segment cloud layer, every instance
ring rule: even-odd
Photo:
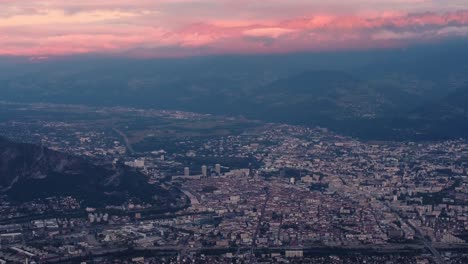
[[[336,0],[323,1],[315,0],[265,0],[261,1],[233,0],[106,0],[96,1],[86,0],[76,1],[54,0],[0,0],[0,55],[27,56],[46,56],[95,53],[143,56],[186,56],[204,54],[247,53],[269,53],[339,49],[359,49],[398,46],[411,43],[463,36],[468,35],[468,3],[464,0],[349,0],[345,2]]]

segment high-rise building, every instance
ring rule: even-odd
[[[207,166],[203,165],[201,168],[202,174],[203,177],[207,177]]]
[[[185,167],[184,170],[184,176],[190,176],[190,171],[189,167]]]
[[[290,183],[293,184],[295,184],[296,180],[294,177],[291,177],[290,179]]]
[[[216,164],[215,167],[215,171],[217,175],[221,175],[221,165],[220,164]]]

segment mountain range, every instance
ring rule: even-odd
[[[404,49],[306,54],[243,56],[223,56],[165,59],[95,58],[83,57],[63,58],[40,62],[9,61],[8,66],[0,64],[5,70],[0,73],[0,97],[4,100],[19,102],[43,102],[108,106],[128,106],[142,108],[171,109],[223,115],[239,115],[255,119],[294,124],[323,126],[364,139],[430,139],[468,137],[468,130],[465,125],[468,82],[468,41],[457,41]],[[446,131],[440,128],[441,124],[448,124]]]

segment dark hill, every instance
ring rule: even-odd
[[[464,87],[457,90],[440,100],[438,100],[430,104],[424,106],[414,111],[411,115],[412,118],[418,119],[441,120],[468,119],[468,87]]]
[[[70,195],[82,200],[89,205],[123,204],[129,197],[152,203],[156,202],[152,199],[158,197],[158,203],[168,202],[170,195],[164,190],[156,186],[148,185],[145,176],[127,167],[120,165],[115,168],[107,168],[95,165],[89,161],[42,147],[30,144],[16,143],[0,137],[0,190],[13,200],[24,201],[55,196],[66,196]]]
[[[334,123],[329,125],[337,130],[358,137],[365,139],[392,140],[441,140],[461,138],[468,138],[468,87],[458,89],[442,99],[435,100],[406,114],[402,114],[392,118],[379,118],[372,120],[356,120],[349,122]]]

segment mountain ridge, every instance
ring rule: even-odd
[[[0,137],[0,191],[13,200],[25,201],[55,196],[73,196],[82,200],[87,204],[114,204],[118,205],[131,198],[138,199],[145,202],[154,202],[153,196],[160,197],[169,196],[167,192],[159,187],[150,185],[146,181],[146,177],[134,170],[120,164],[113,168],[108,168],[96,165],[91,162],[81,158],[48,149],[44,147],[26,143],[16,143],[4,138]]]

